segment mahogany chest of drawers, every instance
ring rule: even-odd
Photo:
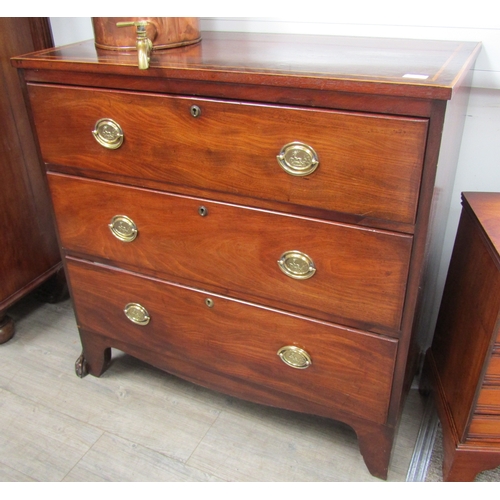
[[[153,53],[148,70],[138,70],[136,55],[96,50],[91,41],[16,58],[13,63],[21,70],[52,197],[62,251],[83,347],[77,373],[99,376],[107,367],[112,346],[190,381],[252,401],[341,420],[355,428],[364,459],[372,474],[386,479],[397,419],[418,358],[418,323],[423,317],[420,292],[430,256],[437,251],[448,204],[467,97],[467,79],[480,46],[475,43],[406,41],[203,32],[201,44]],[[437,169],[442,135],[456,156],[441,155]],[[452,127],[445,127],[445,115],[451,117]]]
[[[472,481],[479,472],[500,466],[500,226],[500,193],[463,193],[463,208],[432,345],[427,354],[424,381],[430,380],[443,430],[443,477],[445,481]]]

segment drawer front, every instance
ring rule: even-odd
[[[252,382],[275,391],[332,408],[346,411],[381,423],[385,421],[390,397],[397,341],[291,315],[164,282],[102,266],[67,259],[70,283],[79,327],[118,341],[131,344],[160,357],[165,353],[192,362],[194,371],[197,366],[229,377]],[[312,364],[306,368],[298,369],[285,364],[277,352],[286,345],[301,349],[309,355]],[[136,324],[125,315],[124,310],[129,303],[138,304],[146,310],[150,319],[146,325]],[[298,350],[297,354],[302,361],[302,352]]]
[[[495,353],[491,356],[486,372],[485,376],[485,380],[489,382],[497,382],[500,386],[500,348],[496,348]]]
[[[492,441],[500,443],[500,415],[484,415],[480,416],[474,416],[471,423],[468,434],[468,439],[474,440],[478,439]]]
[[[481,414],[496,414],[500,415],[500,386],[483,386],[478,397],[476,409],[476,413]]]
[[[56,174],[48,174],[62,247],[66,250],[81,253],[121,265],[126,264],[144,272],[158,273],[194,286],[211,286],[225,293],[325,319],[368,329],[381,328],[398,329],[402,314],[412,241],[410,236],[361,228],[244,207]],[[108,226],[116,215],[128,217],[137,226],[137,238],[126,242],[116,238]],[[300,265],[306,265],[305,275],[300,274]],[[316,271],[311,275],[307,274],[312,267]],[[298,256],[286,252],[301,252]]]
[[[134,93],[76,89],[48,86],[28,85],[31,102],[44,162],[139,179],[148,179],[253,198],[271,200],[369,217],[413,224],[415,220],[427,130],[427,120],[419,119],[272,106]],[[115,120],[124,132],[123,144],[115,150],[100,146],[92,134],[97,121],[104,118]],[[290,175],[278,164],[277,157],[285,146],[295,142],[303,143],[313,149],[286,148],[286,163],[303,174],[312,163],[311,158],[317,156],[319,164],[312,174],[302,176]],[[191,106],[199,106],[199,117],[192,117]]]

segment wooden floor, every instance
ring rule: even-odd
[[[74,363],[81,350],[71,303],[43,304],[28,296],[10,310],[10,314],[16,321],[16,333],[13,339],[0,346],[0,481],[87,482],[103,481],[158,482],[287,482],[380,481],[369,474],[360,455],[355,434],[349,427],[326,419],[255,405],[192,385],[151,367],[120,352],[113,351],[113,364],[101,378],[87,377],[81,380],[75,375]],[[407,401],[394,448],[388,481],[405,481],[425,404],[415,390],[411,390]]]

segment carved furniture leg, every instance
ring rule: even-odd
[[[80,335],[83,349],[82,355],[77,360],[75,366],[75,370],[78,376],[82,378],[89,373],[94,376],[98,377],[102,375],[109,365],[111,360],[111,349],[105,339],[95,335],[80,331]]]
[[[6,342],[12,338],[15,332],[14,321],[4,312],[0,312],[0,345]]]

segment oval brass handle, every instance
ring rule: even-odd
[[[124,215],[115,215],[111,220],[111,221],[108,225],[113,235],[120,240],[125,242],[129,242],[133,241],[137,237],[138,231],[137,227],[133,220],[128,217]]]
[[[278,262],[279,267],[284,274],[294,279],[303,280],[311,278],[316,273],[316,268],[312,259],[305,253],[294,250],[292,251],[288,251],[282,254]]]
[[[124,136],[122,129],[117,122],[109,118],[104,118],[97,121],[92,132],[94,137],[100,145],[108,149],[118,149],[123,144]]]
[[[312,147],[306,144],[299,142],[293,142],[283,146],[277,157],[278,162],[283,169],[289,174],[295,176],[305,176],[314,172],[317,168],[319,164],[318,155]]]
[[[284,346],[278,350],[277,354],[284,363],[293,368],[300,369],[305,369],[312,365],[312,360],[309,354],[304,350],[298,347],[294,346]]]
[[[150,321],[150,317],[148,311],[141,305],[137,303],[129,303],[124,307],[124,312],[127,318],[134,323],[143,326],[147,325]]]

